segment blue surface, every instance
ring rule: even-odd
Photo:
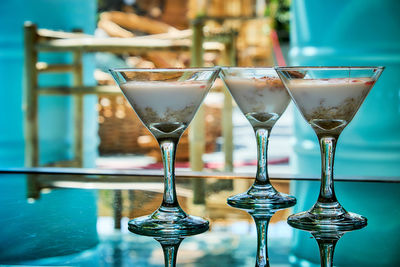
[[[238,222],[230,224],[224,223],[223,226],[217,226],[210,231],[196,236],[191,236],[184,239],[179,248],[177,259],[177,266],[197,267],[224,266],[254,266],[256,259],[256,249],[257,239],[253,222]],[[19,262],[19,264],[29,265],[54,266],[63,266],[67,265],[78,266],[124,266],[149,267],[164,266],[164,260],[160,244],[151,237],[141,236],[130,233],[125,230],[120,231],[114,230],[113,232],[105,233],[99,233],[100,239],[99,245],[92,249],[67,256],[50,258],[31,261]],[[269,237],[269,244],[268,253],[271,265],[274,266],[289,267],[288,255],[290,240],[290,234],[278,237]],[[269,231],[270,235],[277,231],[290,231],[290,226],[282,227],[272,224]],[[239,231],[232,229],[239,226],[244,228]],[[99,222],[104,221],[108,219],[100,217]]]
[[[352,121],[339,138],[335,162],[335,175],[348,176],[400,176],[400,50],[400,2],[396,0],[378,1],[370,0],[334,1],[302,0],[294,0],[292,4],[290,65],[366,66],[373,65],[384,65],[387,67]],[[383,238],[371,241],[363,230],[346,235],[341,241],[335,256],[335,263],[341,266],[400,266],[400,260],[395,252],[396,248],[395,244],[399,242],[400,226],[397,222],[392,225],[382,225],[382,216],[400,217],[398,206],[400,202],[400,193],[397,187],[393,188],[390,184],[377,187],[365,185],[361,188],[351,184],[342,184],[335,189],[339,200],[347,210],[365,215],[369,220],[369,231],[383,234]],[[296,172],[302,175],[320,175],[320,152],[316,134],[296,110],[295,117],[295,129],[296,141],[294,149],[296,155],[290,160]],[[294,193],[299,200],[294,212],[308,210],[317,199],[320,185],[311,183],[306,184],[293,183]],[[319,262],[317,255],[309,256],[306,233],[296,232],[300,241],[293,251],[297,256]],[[363,259],[352,259],[352,251],[360,249],[366,253]],[[384,205],[374,206],[374,199],[384,199]]]
[[[2,264],[46,257],[51,257],[76,253],[94,247],[98,241],[96,225],[97,219],[96,196],[96,192],[84,190],[56,190],[46,194],[41,194],[41,198],[32,203],[28,203],[26,197],[27,177],[24,175],[9,175],[7,178],[4,174],[0,180],[0,188],[2,188],[0,199],[0,203],[6,203],[6,205],[2,205],[0,209],[0,263]]]

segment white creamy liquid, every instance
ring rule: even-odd
[[[207,82],[199,81],[175,82],[145,81],[130,81],[120,85],[121,88],[124,94],[142,121],[147,124],[151,123],[166,122],[177,122],[187,124],[191,121],[198,107],[201,103],[205,95],[207,88]]]
[[[374,83],[373,79],[367,78],[337,78],[333,79],[296,79],[289,81],[287,85],[294,100],[306,119],[309,121],[311,119],[319,119],[314,116],[321,116],[325,119],[342,119],[347,121],[347,124],[350,121],[367,95]]]
[[[256,79],[235,77],[229,77],[224,79],[233,97],[240,108],[245,115],[249,113],[271,113],[276,114],[279,116],[283,113],[290,101],[290,97],[279,78]]]

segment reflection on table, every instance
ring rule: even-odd
[[[163,252],[160,245],[152,238],[133,234],[128,231],[127,224],[130,219],[152,212],[159,206],[163,188],[161,174],[156,171],[140,173],[74,169],[21,169],[19,170],[0,170],[0,196],[3,205],[0,211],[1,236],[0,264],[104,266],[164,266]],[[247,212],[230,207],[225,203],[228,197],[249,187],[254,179],[252,175],[214,174],[199,174],[177,172],[177,191],[179,200],[183,208],[192,214],[210,219],[210,230],[202,234],[185,238],[180,245],[177,257],[177,266],[254,266],[257,256],[257,235],[256,227],[251,217]],[[293,232],[299,230],[291,228],[286,222],[287,216],[294,212],[289,209],[277,212],[272,218],[268,228],[268,255],[270,266],[301,266],[305,261],[312,266],[319,266],[319,254],[317,242],[309,238],[303,245],[309,254],[305,255],[290,249],[300,247],[292,237]],[[347,234],[339,241],[335,253],[334,261],[337,266],[345,266],[346,258],[351,252],[351,257],[364,258],[367,252],[360,249],[363,245],[351,247],[350,252],[347,243],[368,236],[371,240],[384,239],[390,244],[398,238],[383,229],[379,232],[368,226],[362,230]],[[388,178],[378,183],[376,178],[353,178],[351,183],[378,188],[392,188],[387,193],[398,192],[400,188],[399,178]],[[309,182],[314,178],[305,178],[275,177],[271,175],[273,184],[283,192],[287,191],[289,181],[294,180],[298,183],[314,183],[318,185],[319,181]],[[192,204],[197,192],[193,186],[195,179],[203,179],[206,185],[202,193],[204,200]],[[389,229],[396,229],[397,222],[389,216],[382,216],[382,225],[386,225]],[[381,260],[384,266],[395,266],[399,264],[393,256],[389,262],[387,258]],[[338,177],[338,189],[349,184]],[[398,216],[400,209],[392,211],[393,216]],[[387,248],[374,248],[383,252],[388,253]],[[37,190],[35,199],[30,195],[35,189]],[[381,200],[375,199],[377,207]],[[312,237],[308,232],[301,233]],[[371,214],[362,213],[369,218]]]

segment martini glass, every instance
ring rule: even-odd
[[[296,203],[296,198],[277,191],[270,182],[268,174],[267,155],[268,142],[271,130],[290,102],[290,98],[278,76],[273,68],[251,68],[223,67],[221,71],[220,75],[239,107],[253,128],[255,133],[257,145],[257,171],[255,181],[248,191],[231,197],[227,199],[228,204],[236,208],[249,209],[263,208],[274,209],[289,207]]]
[[[175,186],[175,172],[174,168],[176,147],[181,136],[190,123],[216,77],[218,76],[219,68],[194,68],[192,69],[111,69],[111,73],[134,110],[143,123],[157,140],[161,150],[164,169],[164,188],[163,199],[160,207],[150,215],[133,219],[129,223],[129,231],[139,234],[150,236],[160,236],[167,235],[184,236],[205,232],[209,226],[209,222],[201,218],[188,215],[182,210],[178,203]]]
[[[342,131],[350,122],[384,69],[383,67],[276,67],[277,72],[304,118],[311,126],[317,135],[320,144],[322,163],[321,185],[318,200],[310,210],[293,215],[288,218],[288,223],[293,227],[305,230],[311,230],[320,229],[326,231],[348,231],[363,228],[367,223],[367,218],[347,211],[340,204],[335,195],[333,178],[334,156],[337,141]]]

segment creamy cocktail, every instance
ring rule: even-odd
[[[197,109],[201,103],[198,99],[203,99],[208,90],[207,81],[186,81],[180,82],[172,81],[129,81],[120,85],[121,89],[128,101],[136,112],[139,117],[154,135],[159,135],[160,133],[180,135],[187,127],[194,116]]]
[[[301,112],[304,117],[311,125],[318,134],[327,131],[331,133],[335,131],[338,135],[347,124],[351,121],[365,98],[374,84],[374,80],[370,78],[361,77],[359,78],[343,78],[321,79],[295,79],[288,81],[287,85]]]
[[[265,76],[257,78],[245,78],[232,76],[234,77],[226,77],[225,82],[229,89],[233,97],[243,113],[251,123],[274,123],[285,110],[290,101],[290,97],[287,92],[284,86],[278,77],[269,77]]]

